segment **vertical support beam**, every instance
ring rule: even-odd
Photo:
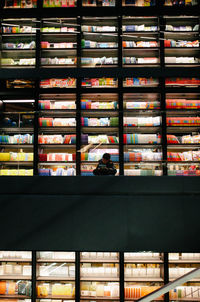
[[[160,45],[160,65],[162,69],[165,67],[165,57],[164,40],[164,36],[165,24],[165,20],[163,16],[160,16],[158,19],[159,32],[159,36],[157,37],[159,37]]]
[[[115,0],[115,5],[117,9],[118,15],[121,14],[122,2],[122,0]]]
[[[168,257],[168,253],[164,253],[164,283],[165,285],[169,283],[169,264]],[[169,292],[164,295],[164,300],[165,302],[169,302]]]
[[[43,5],[43,1],[39,0],[37,2],[37,16],[41,16],[42,15]]]
[[[35,109],[34,128],[34,175],[38,175],[38,158],[39,160],[38,151],[38,142],[39,122],[38,123],[39,116],[39,110],[38,103],[40,96],[40,81],[38,77],[37,80],[35,82],[35,92],[34,90],[35,98],[35,106],[34,111]],[[37,19],[36,28],[37,28],[36,33],[36,51],[35,55],[36,59],[36,69],[38,72],[39,74],[40,67],[41,47],[41,36],[40,32],[41,26],[41,21],[38,17]]]
[[[82,0],[77,0],[77,8],[81,9],[82,7]]]
[[[40,30],[41,20],[38,18],[37,17],[36,28],[37,28],[36,33],[36,50],[35,54],[36,58],[36,71],[37,69],[39,73],[40,64],[41,62],[40,63],[41,51],[41,37]]]
[[[119,253],[120,261],[120,277],[119,275],[120,279],[120,302],[124,302],[124,253],[122,252]]]
[[[162,77],[160,80],[161,101],[161,109],[162,115],[161,113],[162,119],[162,134],[161,132],[162,138],[162,143],[163,161],[163,175],[167,175],[167,167],[166,163],[167,159],[167,138],[166,119],[166,113],[165,94],[165,78]],[[165,58],[164,39],[164,34],[165,24],[163,16],[160,16],[159,19],[159,24],[160,32],[159,36],[160,42],[160,65],[162,70],[164,70],[165,64]]]
[[[76,99],[77,97],[76,104],[76,176],[81,175],[81,152],[77,152],[81,149],[81,78],[77,78],[77,92]]]
[[[35,90],[34,97],[35,101],[34,112],[34,145],[33,149],[34,157],[34,163],[33,167],[34,171],[34,176],[37,175],[38,175],[38,165],[39,161],[38,150],[38,141],[39,123],[39,112],[38,103],[40,95],[40,91],[39,93],[40,87],[40,81],[38,78],[35,82]]]
[[[162,139],[162,143],[163,161],[163,175],[167,175],[167,127],[166,118],[166,114],[165,93],[165,79],[166,78],[162,77],[160,79],[160,85],[161,103],[161,108],[162,126],[162,134],[161,132]]]
[[[82,153],[78,152],[81,148],[81,82],[82,80],[79,76],[77,79],[77,92],[76,99],[77,97],[76,104],[76,175],[81,175],[81,154]],[[82,52],[81,45],[82,33],[81,28],[82,22],[82,18],[80,15],[77,19],[77,23],[79,26],[78,30],[79,32],[77,35],[77,67],[80,68],[81,66],[81,50]]]
[[[31,301],[34,302],[35,302],[37,297],[36,296],[36,276],[37,278],[36,271],[36,264],[37,260],[36,255],[36,251],[32,251],[32,294]]]
[[[118,125],[119,133],[119,175],[124,175],[124,155],[123,136],[123,79],[121,76],[118,80],[118,92],[119,116],[119,127]],[[118,16],[118,64],[119,68],[122,68],[123,64],[122,63],[122,15]],[[121,5],[120,3],[117,5]]]
[[[1,0],[0,3],[0,13],[1,17],[3,13],[3,9],[5,5],[5,0]]]
[[[78,16],[77,19],[77,26],[78,24],[77,30],[79,33],[77,35],[77,68],[81,68],[81,54],[82,50],[81,47],[82,33],[81,29],[82,21],[82,16]]]
[[[2,64],[1,62],[2,54],[2,50],[1,52],[2,48],[2,42],[3,44],[2,38],[2,34],[0,36],[0,69]],[[0,33],[4,33],[3,32],[3,28],[2,23],[3,19],[1,17],[0,22]],[[1,3],[0,10],[0,15],[1,15],[3,8],[2,9],[2,5]],[[3,87],[2,84],[0,87],[2,88]],[[1,84],[1,80],[0,83]]]
[[[124,128],[123,126],[124,122],[123,105],[123,80],[124,79],[120,78],[118,80],[118,93],[119,111],[119,127],[118,125],[119,133],[119,175],[122,176],[124,175],[124,144],[123,140]]]
[[[75,273],[76,271],[75,276],[75,300],[76,302],[80,302],[80,252],[76,252],[75,265]]]

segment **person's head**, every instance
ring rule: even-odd
[[[103,163],[107,164],[110,160],[110,154],[109,153],[105,153],[105,155],[104,153],[102,159]]]

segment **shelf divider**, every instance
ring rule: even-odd
[[[75,300],[76,302],[80,302],[80,252],[76,252],[75,261]]]
[[[169,282],[169,254],[165,252],[164,255],[164,284],[168,284]],[[169,300],[169,292],[165,294],[164,297],[164,302],[168,302]]]
[[[36,282],[37,274],[36,270],[37,264],[37,253],[36,251],[32,251],[32,294],[31,301],[34,302],[36,301],[37,295]]]
[[[119,253],[120,267],[120,302],[124,302],[124,286],[125,288],[124,279],[124,253],[122,252]]]

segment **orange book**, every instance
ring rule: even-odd
[[[131,288],[127,287],[125,289],[125,298],[130,298],[130,289]]]
[[[6,281],[0,281],[0,295],[5,295],[6,293]]]
[[[131,291],[130,298],[135,298],[135,288],[133,287],[131,287]]]

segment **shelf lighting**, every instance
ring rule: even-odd
[[[5,103],[33,103],[36,101],[34,100],[1,100]]]

